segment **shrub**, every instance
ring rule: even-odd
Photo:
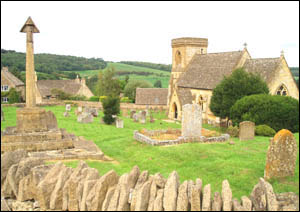
[[[232,137],[238,137],[239,135],[239,128],[236,126],[229,126],[226,131],[226,133],[227,133]]]
[[[255,134],[259,136],[264,136],[273,137],[276,133],[276,131],[267,125],[257,125],[259,126],[255,126]]]
[[[70,99],[71,95],[67,93],[66,93],[63,91],[59,89],[52,89],[51,92],[51,94],[55,96],[57,99],[62,100],[66,100]]]
[[[275,96],[264,94],[260,94],[258,95],[253,95],[244,97],[236,102],[231,109],[231,115],[233,124],[236,125],[243,121],[251,121],[258,125],[267,125],[274,129],[276,132],[282,129],[287,129],[293,132],[299,131],[299,101],[291,97],[285,96],[281,96],[275,95]]]
[[[132,103],[132,99],[131,101],[128,97],[122,97],[121,100],[122,103]]]
[[[67,99],[72,100],[77,100],[82,101],[86,100],[86,97],[81,95],[73,95],[75,96],[71,96]]]
[[[104,102],[102,101],[107,98],[107,96],[100,96],[99,99],[100,102]]]
[[[99,96],[93,96],[89,98],[89,101],[96,102],[98,102],[100,98]]]
[[[15,88],[11,88],[8,93],[8,96],[7,94],[9,104],[17,103],[21,102],[21,97],[20,92],[18,92]]]
[[[103,99],[102,101],[104,113],[103,121],[107,124],[112,124],[115,120],[116,119],[111,116],[116,115],[118,115],[120,112],[120,98],[118,97],[110,97],[110,96],[108,97]]]

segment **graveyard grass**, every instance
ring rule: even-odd
[[[243,195],[249,196],[255,184],[257,184],[260,177],[264,177],[264,171],[266,158],[266,154],[269,143],[269,137],[260,137],[256,136],[254,140],[241,142],[236,138],[232,138],[236,145],[229,145],[228,143],[210,144],[191,143],[165,147],[156,147],[140,143],[133,139],[133,131],[143,129],[156,129],[181,128],[180,124],[172,123],[168,123],[160,120],[166,118],[165,114],[158,113],[153,116],[157,119],[154,123],[141,124],[133,122],[130,118],[124,118],[124,129],[117,129],[114,125],[110,126],[99,124],[100,117],[94,118],[94,123],[85,124],[77,123],[73,106],[69,117],[64,117],[63,114],[65,110],[65,106],[51,106],[44,109],[53,111],[57,119],[59,128],[66,128],[68,132],[73,133],[78,136],[83,136],[89,140],[93,140],[105,154],[118,162],[116,163],[92,161],[87,161],[90,167],[96,168],[102,176],[112,168],[120,175],[127,173],[136,165],[143,171],[147,170],[152,174],[160,172],[166,179],[172,171],[176,170],[180,177],[180,181],[199,178],[203,180],[203,184],[211,184],[212,192],[218,191],[221,192],[222,180],[228,179],[233,193],[233,197],[240,199]],[[299,196],[299,150],[298,152],[295,176],[277,180],[271,179],[270,181],[276,193],[287,192],[296,192]],[[16,107],[2,107],[5,114],[5,120],[1,125],[1,130],[8,126],[16,126]],[[73,167],[77,167],[78,161],[66,162],[66,164]],[[299,148],[299,133],[294,133],[295,137]],[[204,128],[221,130],[208,125],[204,125]],[[100,112],[101,118],[104,114]]]

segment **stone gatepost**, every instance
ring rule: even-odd
[[[278,132],[270,142],[267,153],[266,164],[264,176],[265,179],[269,179],[273,177],[280,177],[293,176],[295,171],[297,156],[298,147],[295,139],[293,134],[289,130],[283,129]]]
[[[253,140],[255,135],[255,123],[254,123],[250,121],[244,121],[239,124],[239,137],[240,141],[251,140]]]
[[[196,104],[187,104],[182,107],[182,136],[185,137],[199,137],[201,136],[202,124],[202,111],[200,105]]]

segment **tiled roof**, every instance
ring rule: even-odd
[[[140,105],[167,105],[168,89],[166,88],[137,88],[136,91],[136,95],[135,104]]]
[[[217,53],[201,54],[196,54],[193,58],[189,65],[186,67],[186,71],[181,75],[178,81],[178,86],[181,87],[203,89],[214,89],[217,84],[226,76],[230,75],[237,64],[242,57],[243,51],[236,51],[232,52]]]
[[[9,72],[7,67],[3,67],[1,71],[1,79],[2,77],[5,78],[10,81],[16,86],[23,86],[24,84],[21,80],[16,77],[10,72]]]
[[[59,89],[65,92],[66,93],[73,95],[76,95],[82,85],[79,83],[75,82],[75,80],[38,80],[37,83],[37,85],[42,97],[51,95],[51,90],[54,89]]]

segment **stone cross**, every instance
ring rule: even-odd
[[[36,76],[34,69],[34,58],[33,37],[33,33],[39,33],[39,31],[32,20],[31,17],[29,17],[20,31],[27,34],[26,45],[26,107],[29,108],[35,107],[36,103],[36,86],[35,82]]]

